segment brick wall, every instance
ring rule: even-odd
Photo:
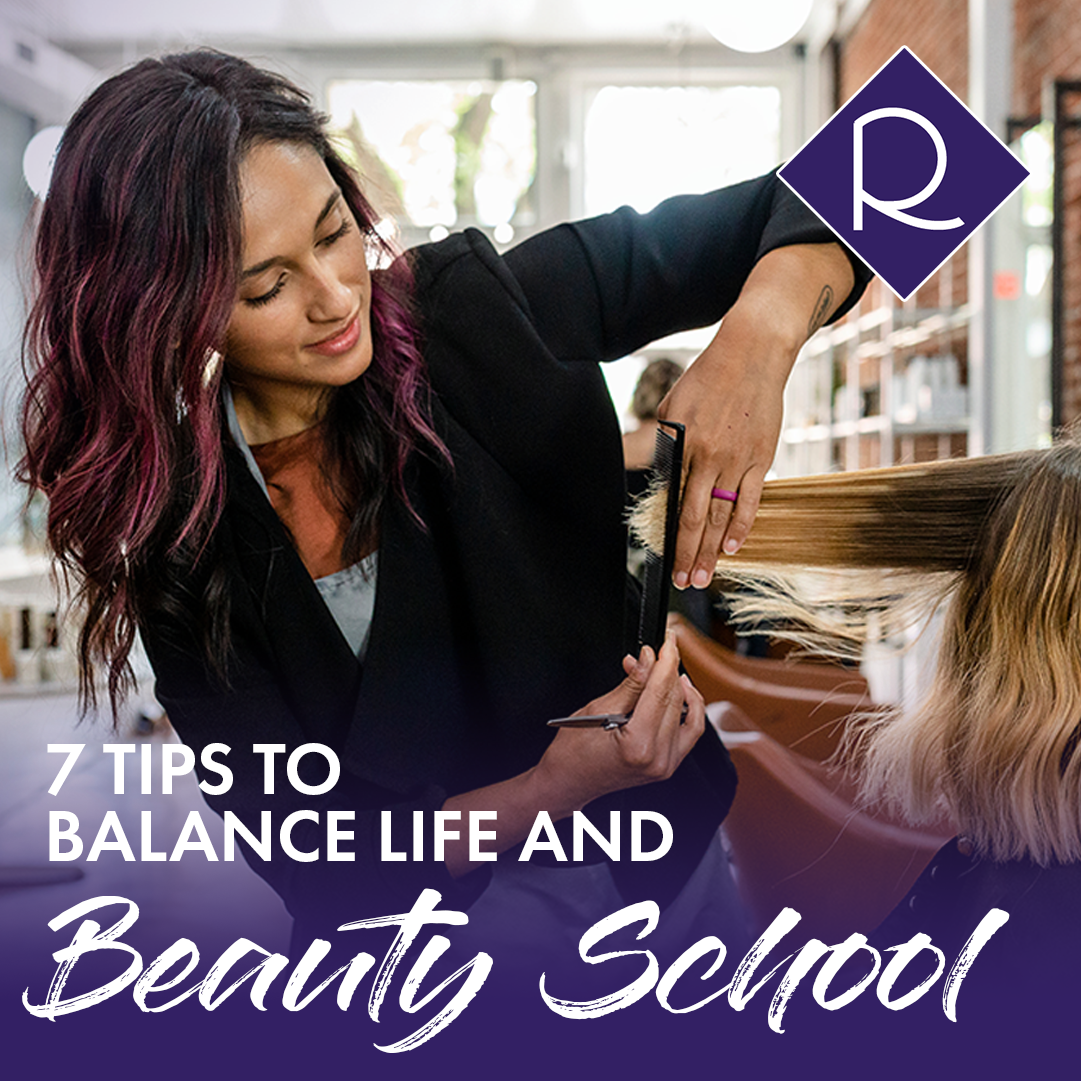
[[[968,21],[966,0],[873,0],[842,46],[841,97],[846,101],[902,44],[908,46],[964,101],[968,95]],[[1014,0],[1015,12],[1013,114],[1018,117],[1041,113],[1041,88],[1048,78],[1081,78],[1081,7],[1076,0]],[[1065,241],[1066,245],[1064,420],[1068,423],[1081,418],[1081,130],[1067,134]],[[964,248],[917,293],[917,307],[946,307],[966,300],[967,258]],[[1081,116],[1081,94],[1070,101],[1072,114]],[[954,341],[953,352],[958,353],[964,342]]]
[[[966,101],[968,84],[968,22],[966,0],[873,0],[842,46],[841,67],[841,101],[846,101],[904,44],[962,99]],[[947,267],[933,276],[916,294],[916,306],[922,308],[946,308],[966,302],[967,294],[967,256],[963,246]]]
[[[1058,78],[1081,79],[1081,10],[1075,0],[1014,0],[1015,26],[1013,111],[1017,116],[1038,115],[1041,111],[1041,89],[1045,81]],[[1081,417],[1081,131],[1066,132],[1067,153],[1064,173],[1066,202],[1064,239],[1066,250],[1063,420],[1068,423]],[[1081,115],[1081,94],[1067,99],[1071,115]]]

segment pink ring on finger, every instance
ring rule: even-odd
[[[718,499],[734,503],[737,501],[738,495],[736,492],[725,489],[714,487],[711,492],[712,498]]]

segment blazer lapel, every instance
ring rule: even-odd
[[[353,713],[361,668],[270,504],[238,450],[227,447],[226,454],[230,517],[235,546],[233,604],[252,616],[248,631],[266,653],[265,658],[310,741],[341,747]]]

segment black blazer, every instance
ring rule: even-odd
[[[453,883],[440,863],[381,863],[378,810],[436,810],[448,795],[509,777],[537,763],[551,737],[544,720],[573,711],[623,678],[619,661],[634,635],[628,632],[620,431],[597,362],[623,356],[673,331],[713,323],[731,306],[756,259],[774,247],[836,238],[772,175],[707,195],[670,199],[646,216],[627,210],[544,232],[501,256],[474,230],[411,252],[435,427],[453,456],[454,468],[416,456],[406,482],[420,524],[399,501],[389,506],[381,530],[377,595],[368,653],[362,667],[354,657],[236,447],[227,447],[228,497],[214,542],[229,571],[233,654],[228,693],[208,678],[189,630],[158,613],[142,626],[161,701],[187,744],[229,743],[236,777],[231,792],[209,802],[257,822],[259,810],[274,809],[276,822],[296,807],[355,810],[354,862],[296,864],[277,850],[269,863],[251,860],[299,918],[360,918],[410,907],[420,886],[432,885],[463,905],[485,884],[482,870]],[[671,780],[598,801],[589,808],[606,829],[609,808],[651,809],[670,817],[676,846],[659,864],[615,864],[612,870],[628,898],[648,895],[662,903],[674,896],[700,857],[735,794],[735,772],[716,736],[709,730]],[[286,791],[282,766],[275,798],[262,794],[262,760],[250,756],[251,743],[298,744],[329,743],[341,754],[343,779],[327,797],[305,798]],[[318,847],[323,826],[296,832],[299,846]],[[856,263],[859,282],[844,308],[854,303],[870,275]]]

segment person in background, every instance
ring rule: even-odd
[[[636,421],[636,427],[623,434],[624,461],[627,478],[628,496],[633,499],[645,493],[654,452],[658,415],[661,404],[683,374],[683,367],[670,358],[660,358],[647,363],[635,386],[629,410]]]
[[[660,358],[647,364],[636,383],[631,402],[631,412],[638,422],[636,428],[623,434],[623,444],[627,491],[628,508],[632,509],[636,501],[645,494],[649,487],[660,409],[663,401],[676,385],[684,372],[683,366],[668,358]],[[670,594],[670,609],[681,613],[705,634],[711,633],[713,605],[710,593],[706,590],[683,591]],[[628,539],[628,570],[637,577],[641,574],[645,553],[632,536]]]

